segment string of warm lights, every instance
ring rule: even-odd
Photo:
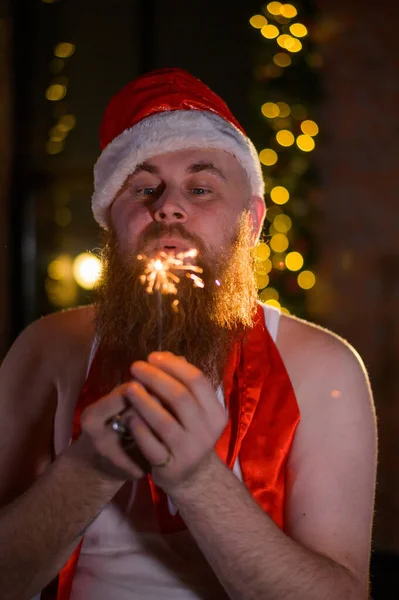
[[[62,41],[55,45],[53,52],[53,57],[50,63],[49,67],[51,75],[51,80],[45,92],[45,97],[49,102],[54,103],[52,114],[54,121],[48,132],[48,138],[45,148],[46,153],[53,155],[59,154],[64,150],[66,139],[69,134],[76,125],[76,117],[68,112],[68,101],[65,99],[68,93],[69,78],[64,74],[69,60],[75,54],[75,45],[70,42]],[[58,0],[41,0],[46,4],[55,4]]]
[[[261,45],[259,55],[260,60],[254,72],[257,91],[254,95],[260,109],[258,117],[261,121],[260,134],[255,141],[259,150],[259,157],[264,169],[266,191],[269,198],[267,218],[269,228],[266,238],[254,250],[257,283],[260,297],[266,303],[280,307],[285,312],[303,313],[303,294],[315,285],[316,277],[310,267],[312,258],[304,225],[309,209],[307,199],[307,182],[311,173],[311,163],[307,157],[316,147],[315,139],[319,132],[318,124],[309,117],[311,111],[306,97],[317,88],[315,71],[322,65],[321,57],[313,50],[309,27],[298,17],[302,7],[272,1],[265,6],[262,13],[252,16],[249,22],[254,29],[259,31]]]

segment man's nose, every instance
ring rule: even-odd
[[[185,209],[180,201],[176,192],[169,193],[165,190],[161,197],[157,200],[153,216],[154,220],[158,222],[172,223],[177,222],[184,223],[187,219],[187,214]]]

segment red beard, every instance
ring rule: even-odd
[[[181,224],[168,225],[152,223],[138,243],[139,253],[152,240],[165,235],[179,237],[187,241],[198,250],[197,265],[203,269],[201,276],[205,284],[204,288],[196,288],[190,279],[182,277],[178,285],[177,295],[167,295],[149,294],[140,280],[144,266],[142,261],[137,260],[137,255],[122,254],[115,232],[107,232],[103,253],[103,269],[96,300],[96,332],[107,357],[107,370],[112,369],[117,382],[125,379],[130,364],[136,360],[145,360],[151,352],[158,349],[161,340],[162,349],[181,355],[204,372],[216,388],[222,380],[225,363],[232,342],[248,327],[252,326],[256,307],[257,291],[251,254],[251,232],[248,213],[244,213],[230,242],[229,248],[216,256],[207,249],[199,237],[188,233]],[[172,306],[172,301],[179,300],[177,313]],[[160,301],[162,308],[162,321],[160,317]]]

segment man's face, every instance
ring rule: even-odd
[[[115,199],[110,209],[111,227],[117,236],[122,251],[132,253],[142,252],[150,256],[158,251],[182,251],[195,246],[190,238],[191,233],[198,237],[210,253],[217,255],[228,248],[244,209],[249,211],[255,241],[264,218],[264,205],[262,200],[251,195],[248,179],[244,170],[232,155],[221,150],[209,149],[193,149],[173,152],[154,157],[144,162],[127,180]],[[165,234],[169,225],[172,230],[177,223],[187,234],[186,240],[177,234]],[[155,235],[159,223],[161,235]]]

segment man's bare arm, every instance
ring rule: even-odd
[[[65,349],[68,344],[68,336],[64,337],[65,330],[70,332],[75,316],[71,315],[52,316],[29,326],[13,345],[0,370],[0,587],[2,600],[27,600],[36,594],[55,577],[77,544],[82,531],[123,484],[123,472],[111,474],[98,463],[98,454],[91,435],[84,435],[54,461],[53,450],[53,428],[57,397],[56,390],[60,369],[68,369],[68,377],[72,370],[69,361],[65,366]],[[115,434],[103,428],[104,418],[104,413],[98,417],[98,439],[104,446],[105,453],[120,452]],[[112,415],[123,407],[122,399],[114,397],[103,402],[97,402],[95,412],[105,404]],[[89,423],[83,426],[84,434],[91,422],[89,417]],[[134,464],[128,460],[128,467]],[[57,347],[62,349],[61,355]]]
[[[84,530],[98,514],[106,503],[110,501],[122,484],[120,481],[112,480],[107,481],[92,469],[73,457],[73,447],[58,458],[53,464],[26,492],[0,511],[0,575],[2,600],[28,600],[37,594],[55,577],[66,562],[77,545]]]
[[[235,600],[249,600],[261,598],[267,600],[366,600],[368,596],[368,578],[376,466],[376,437],[375,416],[368,383],[364,370],[354,354],[337,339],[331,337],[326,344],[327,334],[316,331],[317,343],[309,339],[302,347],[311,353],[304,360],[301,370],[304,380],[301,390],[302,420],[296,436],[290,460],[290,483],[288,492],[286,533],[279,530],[270,518],[257,506],[245,488],[215,456],[190,483],[171,490],[170,495],[202,551],[231,598]]]

